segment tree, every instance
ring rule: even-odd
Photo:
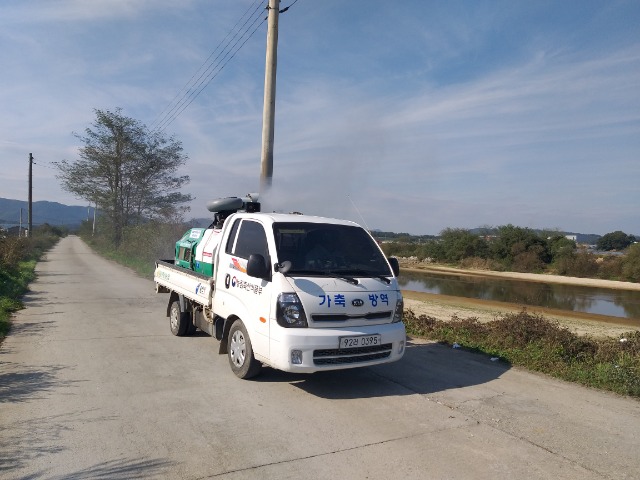
[[[534,231],[528,228],[517,227],[510,224],[509,225],[497,227],[497,237],[490,245],[493,258],[519,271],[533,271],[540,270],[546,264],[550,262],[551,258],[546,241]]]
[[[465,258],[474,257],[487,258],[489,248],[485,240],[465,229],[457,229],[447,228],[440,233],[441,237],[441,241],[447,261],[456,262]]]
[[[556,234],[547,238],[548,249],[554,262],[561,258],[570,257],[575,251],[577,247],[576,242],[567,238],[562,235]]]
[[[85,145],[79,149],[79,159],[72,162],[66,160],[54,162],[59,172],[57,176],[65,190],[98,206],[99,210],[107,216],[113,228],[113,242],[117,247],[121,244],[124,227],[150,219],[169,216],[188,209],[182,205],[191,200],[191,196],[182,194],[178,190],[189,182],[189,176],[176,176],[176,172],[188,159],[182,152],[182,145],[172,137],[166,138],[162,133],[149,131],[146,126],[131,118],[124,116],[119,108],[113,112],[95,109],[96,118],[91,128],[87,128],[84,135],[74,134]]]
[[[608,233],[599,239],[597,243],[597,249],[607,251],[616,250],[623,250],[630,245],[635,242],[635,237],[632,235],[628,235],[621,231],[617,231]]]

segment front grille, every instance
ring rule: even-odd
[[[361,319],[370,320],[387,319],[391,318],[393,311],[383,311],[381,312],[373,312],[360,315],[334,314],[313,314],[311,317],[314,322],[336,322]]]
[[[331,349],[315,350],[313,353],[315,365],[325,365],[348,364],[366,362],[386,358],[390,356],[392,345],[391,343],[381,345],[348,349]]]

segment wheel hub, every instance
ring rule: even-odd
[[[244,363],[246,354],[246,349],[245,340],[244,336],[241,331],[237,330],[233,334],[231,338],[230,348],[230,352],[231,358],[233,362],[237,367],[241,367]]]

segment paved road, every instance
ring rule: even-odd
[[[217,355],[217,342],[206,335],[178,338],[171,336],[165,314],[167,295],[155,295],[153,283],[94,255],[77,237],[64,238],[38,266],[38,277],[26,299],[27,308],[18,314],[11,334],[0,348],[0,477],[38,479],[98,478],[349,479],[611,479],[640,478],[640,402],[571,385],[490,362],[487,358],[425,342],[411,342],[404,359],[393,365],[300,377],[267,369],[254,381],[241,381],[231,373],[225,356]]]

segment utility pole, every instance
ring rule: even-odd
[[[274,120],[275,114],[276,77],[277,61],[278,21],[280,0],[269,0],[268,11],[268,18],[267,41],[265,75],[262,142],[261,163],[261,194],[269,189],[272,183],[273,169]]]
[[[29,155],[29,182],[28,205],[28,229],[27,236],[32,237],[33,222],[32,215],[32,176],[33,156],[31,152]]]

